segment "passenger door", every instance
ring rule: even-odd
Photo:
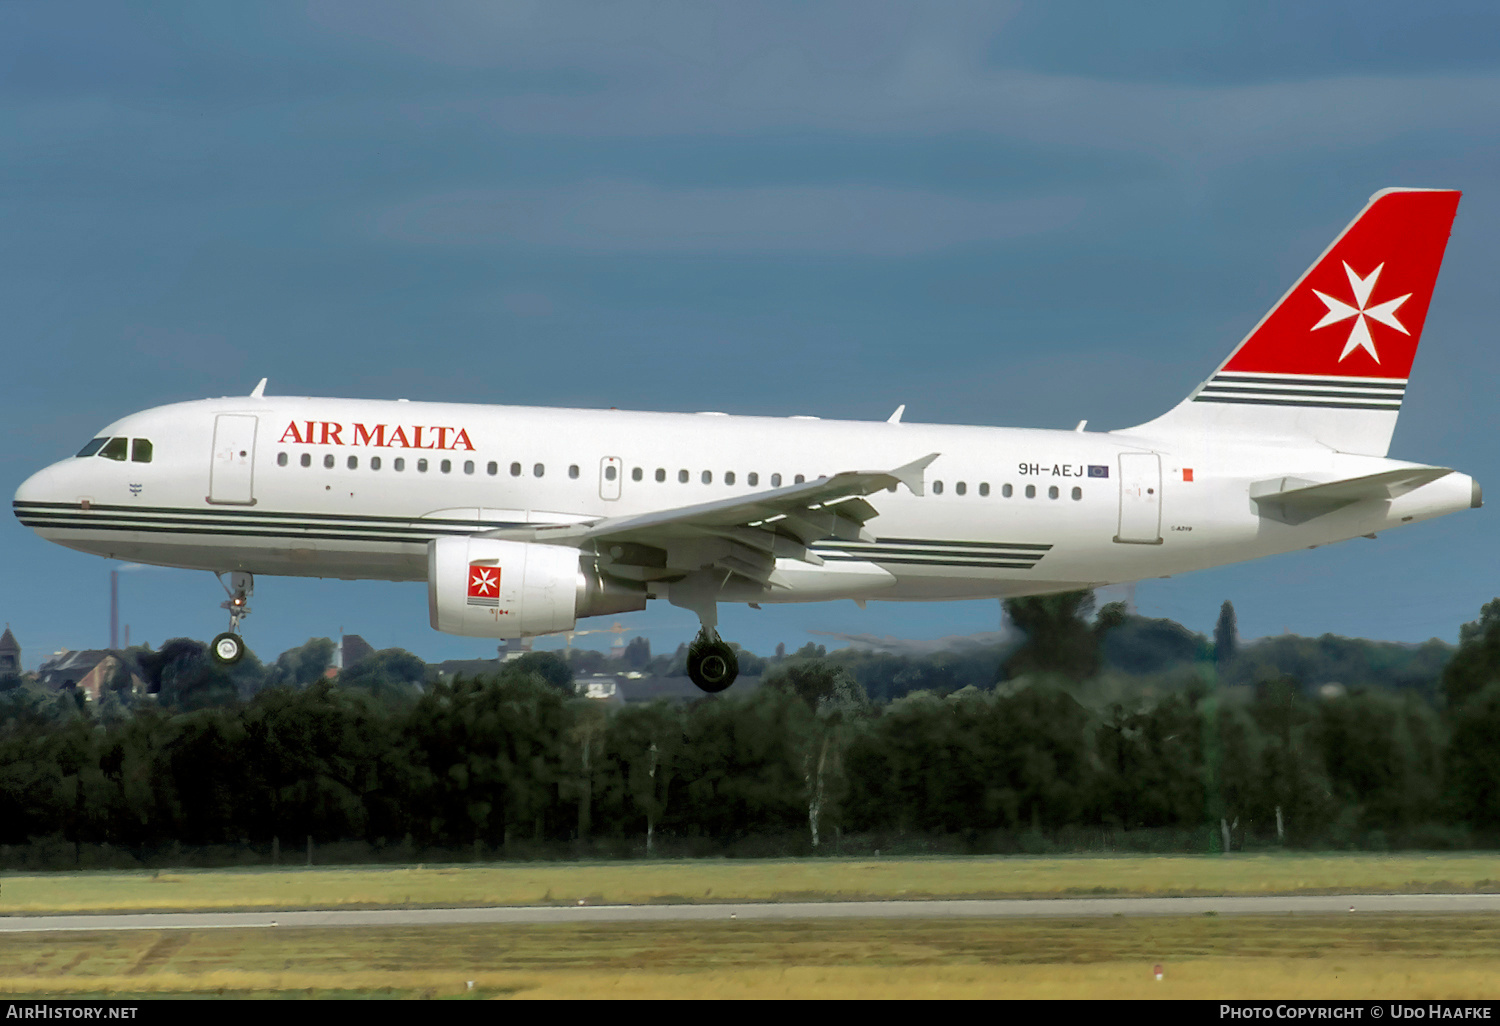
[[[255,415],[217,415],[215,423],[211,471],[209,503],[254,505],[253,490],[253,470],[257,420]]]
[[[1120,509],[1118,533],[1113,541],[1121,543],[1161,544],[1161,483],[1160,456],[1154,453],[1122,453],[1119,458],[1120,482]]]

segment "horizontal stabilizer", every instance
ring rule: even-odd
[[[1416,466],[1330,482],[1316,482],[1289,476],[1251,484],[1250,495],[1260,514],[1291,525],[1296,525],[1361,501],[1389,501],[1454,472],[1449,468]]]

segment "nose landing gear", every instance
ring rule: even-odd
[[[215,637],[210,646],[210,653],[214,660],[223,665],[231,665],[240,661],[245,653],[246,647],[239,633],[241,620],[251,612],[247,602],[253,593],[253,575],[247,572],[235,571],[229,573],[229,584],[224,584],[224,573],[216,575],[230,597],[220,605],[230,613],[229,630]]]

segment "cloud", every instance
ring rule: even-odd
[[[436,91],[410,96],[400,105],[411,124],[463,123],[472,129],[543,136],[616,138],[703,135],[732,137],[797,132],[922,138],[961,133],[1074,150],[1142,154],[1201,168],[1288,152],[1318,154],[1385,143],[1418,131],[1452,131],[1473,139],[1490,139],[1500,127],[1500,76],[1493,71],[1387,73],[1385,64],[1366,63],[1379,72],[1327,74],[1318,65],[1238,84],[1166,82],[995,64],[990,51],[1007,36],[1015,4],[845,4],[700,5],[460,4],[439,20],[420,8],[333,4],[314,6],[313,21],[329,31],[461,74]]]
[[[1082,201],[1064,195],[1005,202],[970,199],[926,191],[870,186],[808,186],[664,188],[637,182],[604,180],[559,187],[449,191],[421,197],[384,210],[372,219],[378,235],[403,242],[458,245],[520,244],[596,252],[729,253],[824,252],[886,257],[912,255],[1049,231],[1072,223],[1082,213]]]

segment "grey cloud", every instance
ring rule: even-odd
[[[521,244],[600,252],[715,253],[833,252],[888,257],[928,253],[943,249],[1049,231],[1071,224],[1083,213],[1081,200],[1060,196],[1001,202],[958,198],[931,192],[865,186],[666,189],[634,182],[600,181],[555,188],[452,191],[419,198],[383,211],[374,218],[374,230],[383,237],[405,242],[499,246]]]
[[[463,89],[440,97],[413,97],[405,109],[418,120],[451,120],[524,134],[590,137],[749,135],[793,131],[919,136],[969,132],[1033,145],[1152,155],[1201,168],[1286,151],[1328,152],[1380,144],[1415,131],[1449,131],[1484,139],[1500,128],[1500,76],[1493,72],[1311,75],[1228,85],[1177,84],[998,67],[989,59],[990,43],[1003,37],[1016,5],[957,4],[912,6],[903,4],[743,5],[474,3],[448,8],[440,20],[422,8],[332,4],[313,9],[324,28],[440,64],[534,72],[524,84],[470,78]]]
[[[1379,144],[1416,131],[1454,131],[1480,139],[1500,128],[1500,76],[1486,75],[1396,78],[1358,77],[1213,88],[1128,83],[1018,71],[995,71],[957,66],[940,51],[916,49],[878,76],[833,73],[796,54],[779,54],[711,86],[700,82],[648,83],[582,95],[532,93],[476,102],[467,113],[508,131],[541,134],[618,136],[702,133],[730,135],[792,130],[928,136],[962,131],[998,136],[1029,144],[1160,155],[1164,159],[1206,165],[1297,150],[1328,151]]]

